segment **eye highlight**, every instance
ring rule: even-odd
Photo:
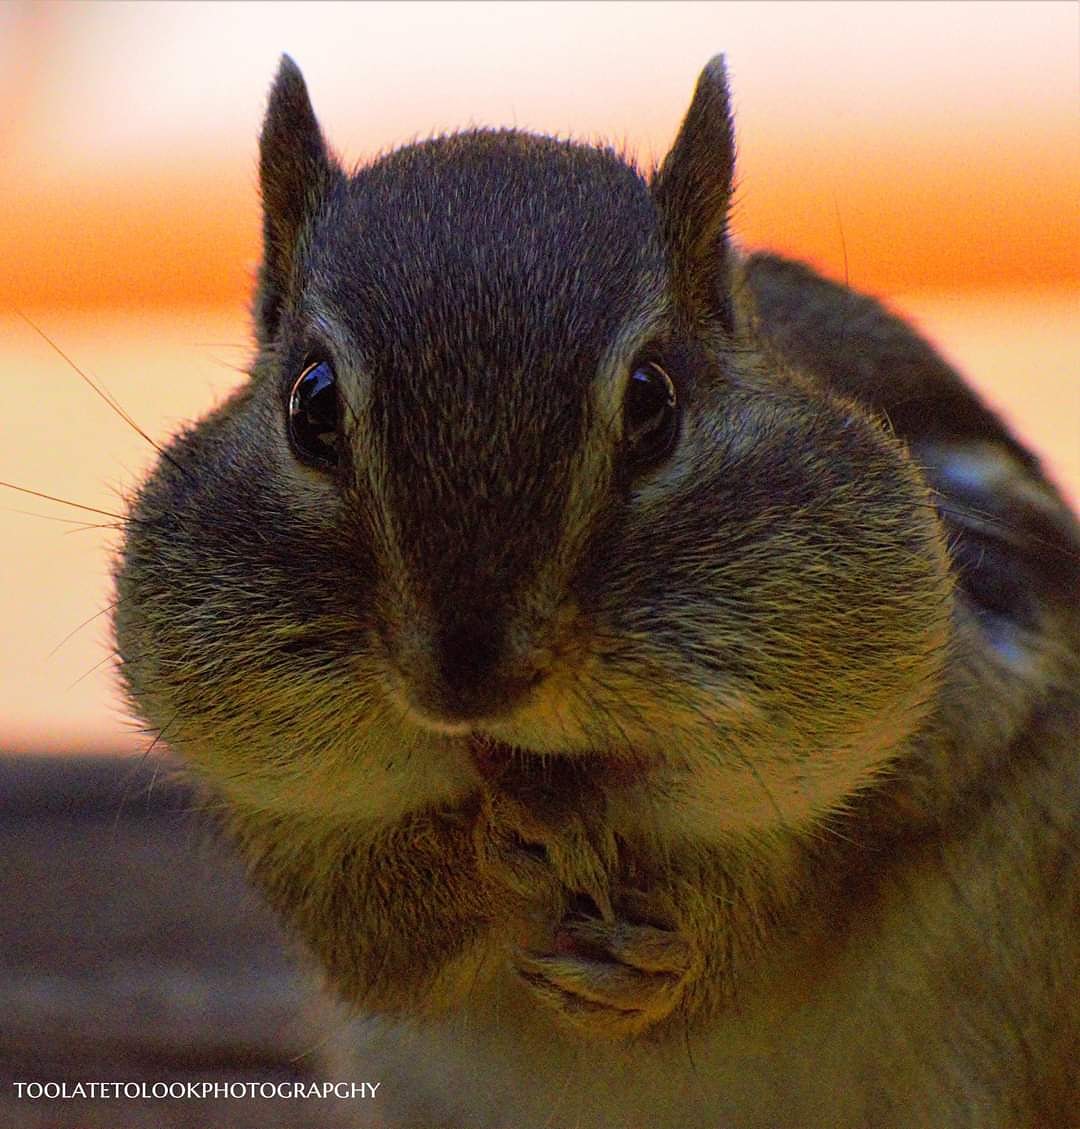
[[[333,367],[327,361],[316,361],[307,366],[293,384],[288,401],[288,427],[290,439],[295,452],[303,461],[320,468],[332,467],[338,463],[340,406]]]
[[[627,385],[624,403],[624,429],[630,458],[636,469],[642,470],[656,465],[672,452],[679,429],[678,399],[674,383],[664,369],[653,361],[636,366]]]

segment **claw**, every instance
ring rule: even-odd
[[[565,920],[556,938],[557,947],[561,944],[602,953],[606,959],[618,962],[647,973],[667,973],[679,976],[688,975],[693,969],[695,951],[686,939],[677,933],[649,925],[631,924],[622,920],[611,923],[587,920]]]
[[[536,1000],[556,1013],[558,1018],[574,1027],[593,1034],[635,1034],[663,1020],[673,1012],[700,966],[693,946],[679,934],[649,925],[591,920],[566,920],[555,936],[554,953],[519,951],[515,959],[518,972]]]

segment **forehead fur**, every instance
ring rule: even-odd
[[[553,344],[552,330],[562,329],[560,345],[605,339],[622,316],[640,273],[659,258],[656,212],[642,175],[610,151],[511,131],[474,131],[428,141],[396,151],[355,175],[333,203],[330,224],[315,232],[314,258],[340,315],[360,321],[364,345],[374,358],[403,346],[415,357],[460,361],[459,353],[475,351],[488,358],[533,363],[537,353]]]
[[[320,305],[348,335],[363,363],[371,438],[383,448],[388,482],[409,493],[407,511],[421,518],[415,536],[425,541],[452,520],[470,534],[524,520],[550,529],[563,501],[558,462],[573,452],[585,428],[589,386],[620,331],[660,285],[662,258],[655,207],[642,174],[610,151],[509,131],[475,131],[426,142],[391,153],[341,185],[313,226],[307,259],[309,275]]]

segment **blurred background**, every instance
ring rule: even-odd
[[[784,251],[886,299],[927,333],[1045,457],[1056,480],[1076,499],[1080,490],[1080,63],[1080,5],[1026,3],[488,3],[302,4],[0,3],[0,363],[6,398],[0,424],[0,480],[116,514],[154,453],[16,312],[25,313],[70,359],[102,383],[147,433],[159,440],[215,403],[240,381],[250,351],[247,302],[258,253],[256,138],[270,80],[283,50],[301,64],[328,139],[349,163],[418,136],[469,125],[506,125],[625,144],[645,162],[665,154],[704,62],[718,50],[728,54],[740,149],[734,228],[741,243]],[[0,753],[136,752],[148,744],[125,718],[109,662],[107,618],[111,518],[0,490],[0,623]]]

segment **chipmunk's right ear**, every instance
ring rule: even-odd
[[[735,159],[734,133],[724,58],[717,54],[703,70],[677,138],[654,178],[652,192],[660,215],[662,232],[668,251],[677,306],[692,324],[720,324],[730,332],[734,321],[729,282],[729,253],[727,226]]]
[[[260,344],[266,344],[276,336],[283,306],[295,281],[295,271],[310,219],[335,182],[344,175],[328,151],[310,101],[305,81],[296,63],[287,55],[283,55],[272,88],[260,138],[260,185],[263,208],[263,254],[255,312],[256,328]]]

